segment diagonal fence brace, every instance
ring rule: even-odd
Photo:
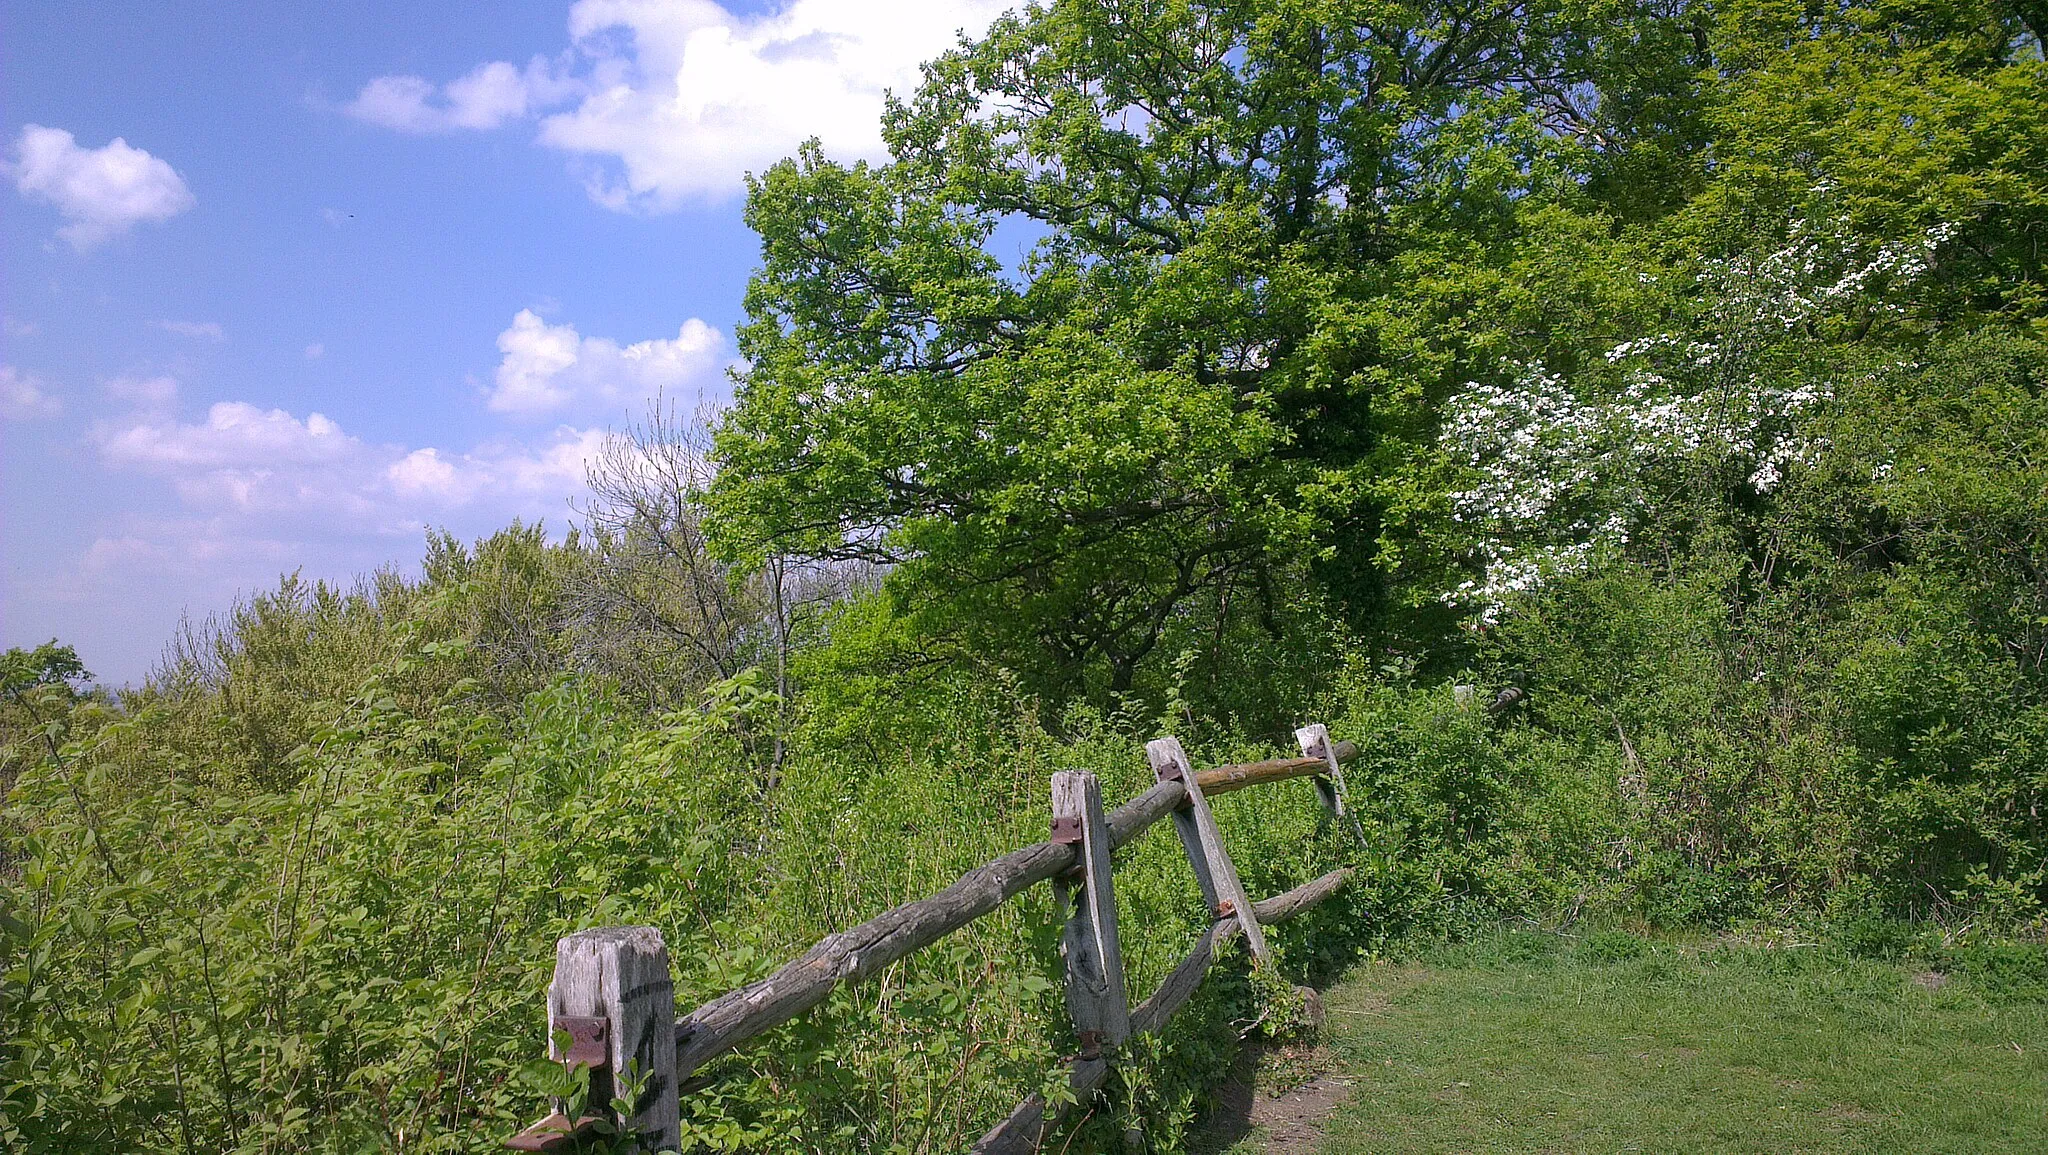
[[[1180,781],[1186,789],[1188,805],[1173,814],[1175,826],[1208,907],[1219,917],[1227,915],[1237,917],[1249,947],[1259,965],[1271,965],[1271,955],[1230,856],[1223,845],[1212,814],[1180,742],[1170,735],[1147,743],[1147,757],[1160,781]]]

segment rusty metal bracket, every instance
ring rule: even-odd
[[[1080,816],[1068,816],[1052,818],[1050,841],[1056,844],[1078,845],[1082,840],[1083,834]]]
[[[1101,1057],[1107,1034],[1100,1030],[1089,1029],[1076,1032],[1081,1049],[1077,1057],[1085,1061],[1091,1061]]]
[[[505,1142],[507,1149],[530,1152],[552,1152],[573,1150],[581,1138],[594,1133],[596,1126],[603,1120],[597,1115],[584,1115],[572,1123],[563,1112],[557,1111],[533,1124]]]
[[[601,1017],[556,1015],[551,1022],[551,1030],[555,1033],[567,1033],[570,1037],[569,1045],[559,1060],[568,1065],[595,1068],[609,1067],[610,1056],[608,1019]]]
[[[1219,920],[1233,917],[1237,913],[1235,903],[1229,899],[1222,899],[1217,902],[1213,909],[1213,916]]]

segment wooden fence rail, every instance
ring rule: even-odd
[[[1359,753],[1353,742],[1332,742],[1319,724],[1296,732],[1305,756],[1191,771],[1178,742],[1168,736],[1147,745],[1158,783],[1104,817],[1094,776],[1080,771],[1055,775],[1053,837],[970,870],[938,894],[903,905],[821,941],[768,977],[726,993],[676,1019],[661,934],[653,928],[599,928],[562,939],[548,1002],[551,1058],[592,1067],[592,1104],[606,1103],[628,1065],[643,1080],[632,1114],[618,1122],[633,1128],[648,1151],[680,1142],[678,1101],[683,1082],[708,1061],[820,1004],[842,983],[859,982],[986,914],[1038,882],[1055,882],[1061,908],[1071,912],[1061,946],[1068,970],[1067,996],[1084,1052],[1068,1063],[1070,1085],[1084,1102],[1109,1074],[1109,1054],[1130,1033],[1155,1033],[1192,994],[1220,948],[1242,933],[1261,962],[1268,958],[1261,927],[1296,915],[1342,887],[1350,872],[1339,870],[1280,896],[1254,903],[1247,899],[1209,811],[1206,799],[1248,787],[1314,776],[1320,798],[1333,817],[1346,814],[1340,765]],[[1108,855],[1171,815],[1214,921],[1194,950],[1144,1003],[1128,1009]],[[976,1152],[1026,1152],[1060,1121],[1035,1094],[975,1145]],[[507,1142],[514,1150],[564,1150],[604,1116],[569,1117],[558,1110]]]

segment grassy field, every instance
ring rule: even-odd
[[[2039,948],[2001,947],[1949,953],[1935,962],[1891,963],[1855,958],[1829,948],[1650,943],[1614,931],[1572,939],[1521,933],[1364,968],[1329,996],[1332,1075],[1352,1084],[1318,1149],[1327,1155],[1402,1152],[1654,1151],[1805,1152],[2048,1152],[2048,959]]]

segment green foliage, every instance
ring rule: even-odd
[[[1659,127],[1629,100],[1574,103],[1564,89],[1606,85],[1616,67],[1650,88],[1681,82],[1688,43],[1647,5],[1523,5],[1512,20],[1436,5],[1377,7],[1336,3],[1053,4],[999,21],[986,36],[930,64],[921,90],[892,108],[884,128],[896,159],[883,166],[839,166],[811,147],[751,184],[747,219],[764,241],[739,340],[750,365],[719,434],[714,530],[730,553],[771,550],[891,563],[888,585],[926,630],[995,650],[1052,693],[1118,696],[1134,688],[1176,618],[1221,637],[1242,616],[1269,628],[1289,585],[1335,596],[1339,614],[1369,622],[1384,595],[1373,565],[1391,467],[1428,435],[1425,397],[1441,392],[1456,343],[1422,333],[1404,296],[1414,274],[1448,259],[1484,266],[1557,206],[1584,202],[1579,180],[1604,166],[1583,140],[1634,141]],[[993,251],[1000,226],[1025,230],[1034,243],[1015,269]],[[1438,293],[1446,311],[1469,307],[1475,291],[1461,282]]]
[[[1612,781],[1620,807],[1616,865],[1652,921],[1713,923],[1816,902],[1856,878],[1873,882],[1875,900],[1894,912],[2012,923],[2042,910],[2044,759],[2043,570],[2042,438],[2048,348],[2009,332],[1940,337],[1908,361],[1856,370],[1811,428],[1824,450],[1765,501],[1721,506],[1685,518],[1518,605],[1483,641],[1478,656],[1495,671],[1527,671],[1536,708],[1525,758],[1576,764],[1592,781]]]
[[[27,759],[6,811],[1,920],[0,1136],[11,1150],[489,1150],[536,1112],[534,1011],[557,937],[583,926],[648,923],[666,930],[684,1007],[761,975],[815,941],[891,905],[933,892],[970,866],[1043,835],[1046,777],[1060,765],[1100,766],[1113,799],[1150,784],[1138,743],[1100,722],[1055,741],[1001,688],[951,675],[933,679],[898,719],[852,728],[823,699],[793,740],[783,779],[768,793],[742,738],[780,705],[755,671],[709,688],[691,709],[652,716],[591,679],[562,675],[504,706],[476,680],[478,644],[435,635],[449,610],[427,595],[390,626],[392,654],[285,758],[283,789],[153,770],[151,734],[186,732],[173,710],[211,708],[205,698],[151,699],[130,714],[81,698],[56,751]],[[1058,997],[1054,926],[1042,889],[714,1066],[686,1105],[685,1149],[955,1150],[1015,1104],[1072,1045]],[[1257,1017],[1243,980],[1224,974],[1126,1074],[1125,1114],[1168,1135],[1229,1058],[1237,1023]],[[1174,965],[1205,918],[1177,843],[1158,835],[1133,848],[1118,870],[1133,988],[1146,991]],[[1316,809],[1305,784],[1285,797],[1220,799],[1219,814],[1248,858],[1247,882],[1267,894],[1329,869],[1342,849],[1315,837]],[[459,628],[476,634],[494,628],[481,614]]]
[[[57,686],[71,687],[74,683],[90,681],[91,676],[79,659],[74,648],[52,640],[31,650],[11,648],[0,659],[0,693],[16,695],[36,687]]]
[[[30,650],[11,648],[0,659],[0,794],[10,787],[24,764],[41,758],[52,743],[62,741],[82,697],[90,696],[92,678],[72,648],[53,639]]]
[[[588,921],[615,922],[628,906],[671,925],[712,917],[732,898],[720,860],[729,740],[694,716],[642,731],[621,725],[589,691],[565,684],[535,692],[516,718],[476,717],[454,693],[423,714],[403,710],[376,677],[293,756],[301,772],[290,792],[220,792],[174,779],[109,791],[126,768],[109,759],[128,746],[124,719],[23,775],[11,799],[6,890],[8,1026],[6,1125],[28,1151],[105,1145],[133,1149],[350,1149],[404,1142],[457,1150],[472,1119],[507,1119],[527,1105],[507,1075],[532,1050],[522,1038],[551,937]],[[701,752],[713,771],[678,777],[665,772],[680,753]],[[687,828],[666,822],[669,811],[694,814]]]

